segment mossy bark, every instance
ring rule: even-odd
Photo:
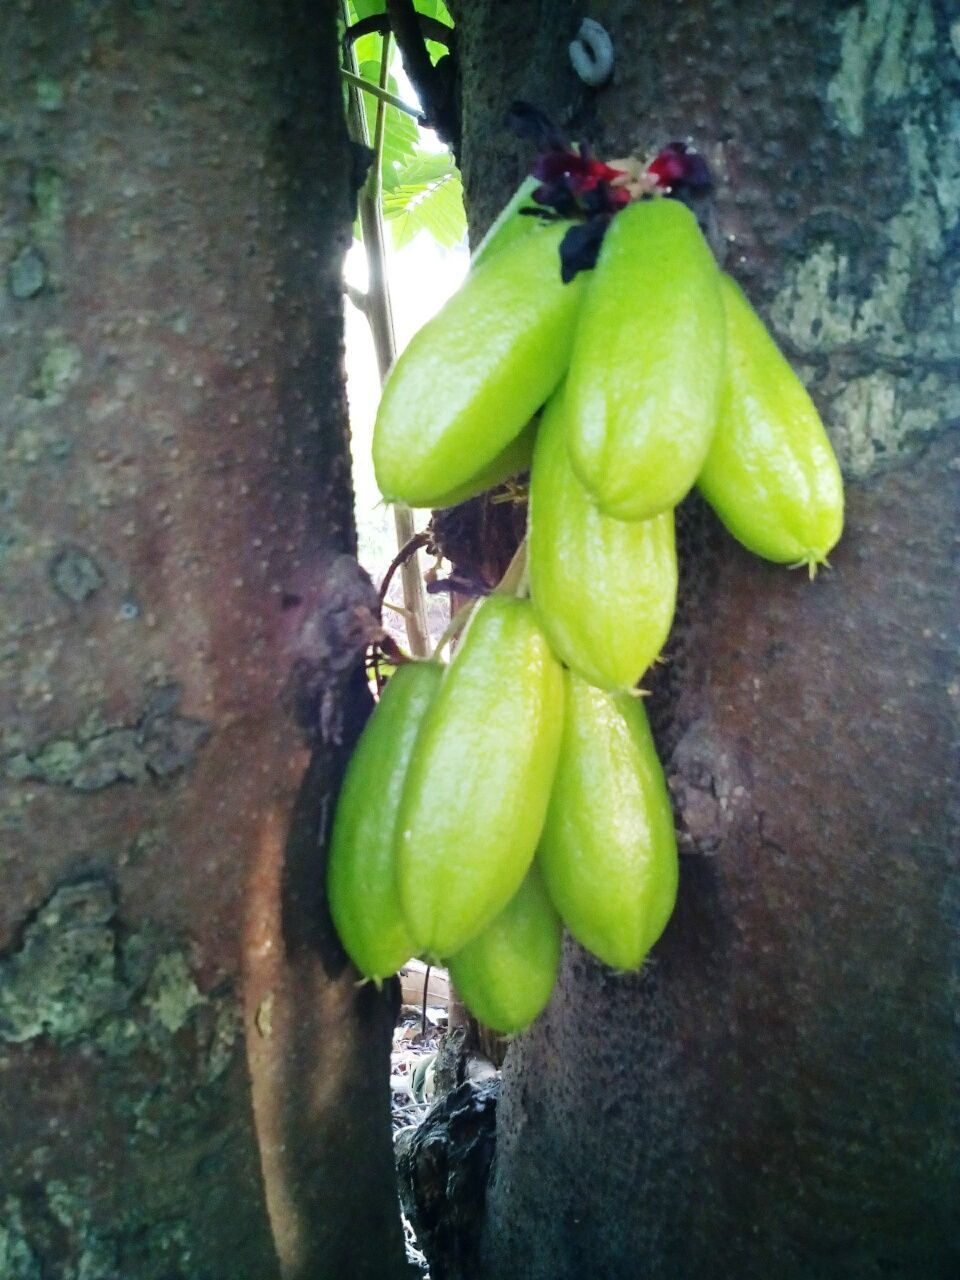
[[[335,643],[345,601],[368,590],[351,565],[354,537],[342,361],[341,263],[351,232],[351,166],[336,65],[335,5],[327,0],[89,0],[52,4],[26,2],[0,12],[0,383],[4,387],[0,434],[0,831],[0,1271],[4,1276],[147,1280],[388,1275],[402,1266],[384,1086],[391,1019],[390,1000],[357,995],[341,958],[283,917],[315,906],[320,832],[339,765],[366,707],[347,693],[358,652]],[[296,850],[285,840],[310,752],[294,711],[316,710],[313,763],[299,802],[296,840],[314,876],[287,874]],[[352,1173],[334,1126],[314,1124],[319,1096],[335,1101],[352,1145]],[[325,1182],[335,1209],[320,1232],[307,1219]],[[264,1160],[262,1172],[243,1041],[247,1033]],[[289,677],[309,670],[307,701]],[[292,1134],[286,1165],[270,1156]]]
[[[471,226],[479,236],[521,176],[524,148],[504,129],[504,104],[521,97],[546,110],[573,140],[588,139],[602,156],[649,152],[675,138],[689,138],[708,156],[718,180],[716,211],[729,268],[744,284],[817,399],[847,475],[849,503],[845,538],[815,582],[758,561],[737,547],[696,499],[681,511],[683,578],[677,625],[648,703],[674,799],[683,852],[677,914],[640,975],[614,975],[570,945],[552,1006],[508,1052],[482,1254],[463,1274],[544,1280],[784,1276],[783,1280],[952,1277],[960,1264],[951,1218],[959,1199],[953,998],[957,975],[956,789],[949,766],[957,690],[950,564],[957,530],[957,412],[960,29],[948,6],[921,0],[865,0],[848,6],[611,0],[590,10],[614,38],[615,78],[597,93],[576,80],[566,52],[582,12],[566,0],[457,6],[464,122],[462,155]]]

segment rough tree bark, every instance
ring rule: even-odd
[[[540,105],[574,138],[588,137],[607,156],[690,137],[709,157],[719,180],[717,208],[728,259],[814,391],[850,483],[847,531],[832,564],[813,584],[742,552],[695,499],[682,512],[684,577],[678,622],[651,704],[685,851],[676,917],[640,976],[616,976],[570,945],[550,1010],[508,1053],[482,1256],[463,1274],[550,1280],[703,1277],[944,1278],[958,1274],[956,1044],[951,1005],[956,989],[955,793],[948,764],[958,689],[950,568],[956,533],[956,441],[947,434],[960,416],[956,355],[960,342],[960,15],[946,0],[865,0],[852,4],[609,2],[590,7],[615,39],[616,77],[597,94],[575,80],[565,50],[582,14],[569,0],[517,0],[512,5],[456,4],[464,126],[462,157],[472,229],[480,233],[518,180],[520,148],[503,129],[504,104],[519,96]]]
[[[0,9],[0,373],[2,388],[0,695],[0,1271],[6,1280],[264,1279],[277,1273],[268,1209],[285,1276],[390,1276],[402,1268],[385,1086],[392,1002],[354,993],[352,977],[315,925],[317,834],[336,782],[339,750],[356,732],[365,707],[350,670],[370,618],[364,584],[343,554],[355,550],[342,366],[341,258],[350,237],[351,166],[336,67],[335,6],[325,0],[23,0]],[[309,754],[294,711],[318,712],[311,769],[286,838]],[[263,1164],[261,1174],[244,1048],[246,1030]],[[321,1193],[330,1212],[325,1226],[315,1219]]]

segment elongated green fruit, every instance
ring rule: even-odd
[[[519,213],[521,209],[536,207],[531,195],[541,184],[537,178],[528,175],[522,182],[514,194],[498,215],[481,241],[471,258],[471,271],[483,261],[525,234],[536,221],[533,217]]]
[[[756,312],[731,277],[723,276],[720,283],[727,323],[727,356],[718,426],[697,485],[733,536],[756,554],[780,563],[822,563],[841,535],[843,523],[843,485],[837,461],[815,406]]]
[[[483,932],[447,961],[450,977],[468,1009],[486,1026],[505,1034],[517,1033],[534,1020],[549,1001],[559,967],[562,929],[559,918],[550,901],[535,863],[514,896]]]
[[[613,968],[637,969],[665,926],[674,905],[678,874],[676,841],[668,792],[641,701],[629,694],[607,694],[570,672],[565,674],[567,696],[563,737],[555,782],[539,852],[539,863],[549,894],[567,927],[580,943]]]
[[[436,506],[438,499],[468,482],[520,434],[560,380],[567,366],[582,287],[582,277],[564,286],[560,278],[559,245],[569,223],[538,225],[473,270],[462,287],[414,337],[391,371],[380,403],[373,437],[373,457],[379,487],[389,501],[401,499],[413,506]]]
[[[555,655],[595,685],[611,689],[632,687],[661,650],[670,629],[676,600],[677,574],[673,511],[665,512],[645,521],[622,521],[601,513],[572,469],[566,448],[566,418],[561,388],[554,394],[543,415],[536,442],[531,475],[528,523],[528,564],[532,600]]]
[[[346,771],[335,814],[328,867],[328,895],[332,917],[342,944],[358,969],[368,977],[381,979],[394,973],[416,950],[402,915],[395,864],[396,822],[405,775],[423,717],[438,691],[444,669],[436,662],[419,662],[402,665],[391,678],[363,732]]]
[[[563,690],[562,675],[528,601],[494,595],[478,606],[459,649],[426,716],[408,772],[398,822],[398,864],[402,908],[419,951],[433,958],[452,956],[487,926],[516,892],[531,863],[543,823],[554,774],[562,722]]]
[[[437,508],[453,506],[487,491],[512,476],[529,469],[537,430],[538,417],[535,417],[521,433],[490,463],[467,482],[457,488],[437,497],[433,505]]]
[[[567,381],[567,406],[570,417],[569,451],[575,471],[605,513],[623,519],[646,519],[675,506],[693,485],[705,459],[716,423],[723,366],[724,322],[717,267],[692,213],[675,199],[662,199],[632,204],[613,217],[582,304]]]

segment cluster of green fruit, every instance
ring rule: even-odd
[[[813,567],[823,561],[842,531],[843,492],[837,463],[812,402],[736,284],[720,271],[691,211],[676,199],[648,196],[624,202],[608,218],[594,269],[562,281],[558,254],[571,222],[523,217],[531,188],[524,186],[480,247],[464,286],[410,343],[387,380],[375,430],[374,459],[383,494],[419,506],[448,506],[530,467],[527,572],[517,593],[496,592],[478,606],[450,666],[424,660],[403,665],[388,683],[348,769],[334,822],[328,884],[333,918],[346,950],[364,975],[380,980],[415,953],[446,964],[466,1004],[486,1025],[510,1033],[528,1024],[545,1006],[556,978],[562,925],[598,958],[619,970],[637,969],[669,919],[677,888],[677,846],[667,788],[636,685],[668,637],[678,584],[673,508],[695,484],[738,540],[767,559]]]

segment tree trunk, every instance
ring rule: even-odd
[[[685,4],[613,0],[592,10],[615,40],[616,76],[597,93],[576,80],[566,53],[582,11],[565,0],[521,0],[509,6],[457,4],[464,123],[462,156],[471,226],[479,234],[518,181],[527,152],[504,130],[504,104],[521,97],[546,110],[572,139],[589,139],[602,157],[649,150],[688,136],[708,156],[718,179],[717,214],[732,272],[741,279],[819,402],[848,480],[847,533],[817,581],[758,561],[736,546],[695,498],[682,511],[683,582],[677,624],[650,703],[684,851],[677,914],[641,975],[614,975],[570,944],[551,1008],[507,1055],[483,1253],[470,1275],[556,1280],[703,1277],[948,1278],[960,1268],[955,1222],[959,1160],[955,1100],[956,879],[951,879],[956,795],[948,766],[958,683],[952,656],[956,615],[950,576],[957,512],[955,443],[946,432],[960,414],[957,228],[960,205],[960,29],[953,7],[928,0],[868,0],[845,7],[738,0]]]
[[[25,1],[0,14],[0,381],[4,388],[0,529],[3,588],[0,706],[0,1068],[0,1274],[11,1279],[262,1280],[278,1273],[268,1209],[285,1277],[390,1276],[404,1265],[392,1174],[386,1082],[392,1000],[354,992],[354,980],[317,916],[319,839],[343,755],[366,710],[356,663],[370,590],[345,554],[355,550],[342,366],[341,261],[351,233],[351,170],[336,63],[335,6],[327,0],[86,0],[61,5]],[[309,752],[295,713],[313,710],[313,762],[289,828]],[[244,1048],[246,1031],[263,1163],[261,1174]],[[327,1223],[314,1221],[319,1198],[331,1208]]]

